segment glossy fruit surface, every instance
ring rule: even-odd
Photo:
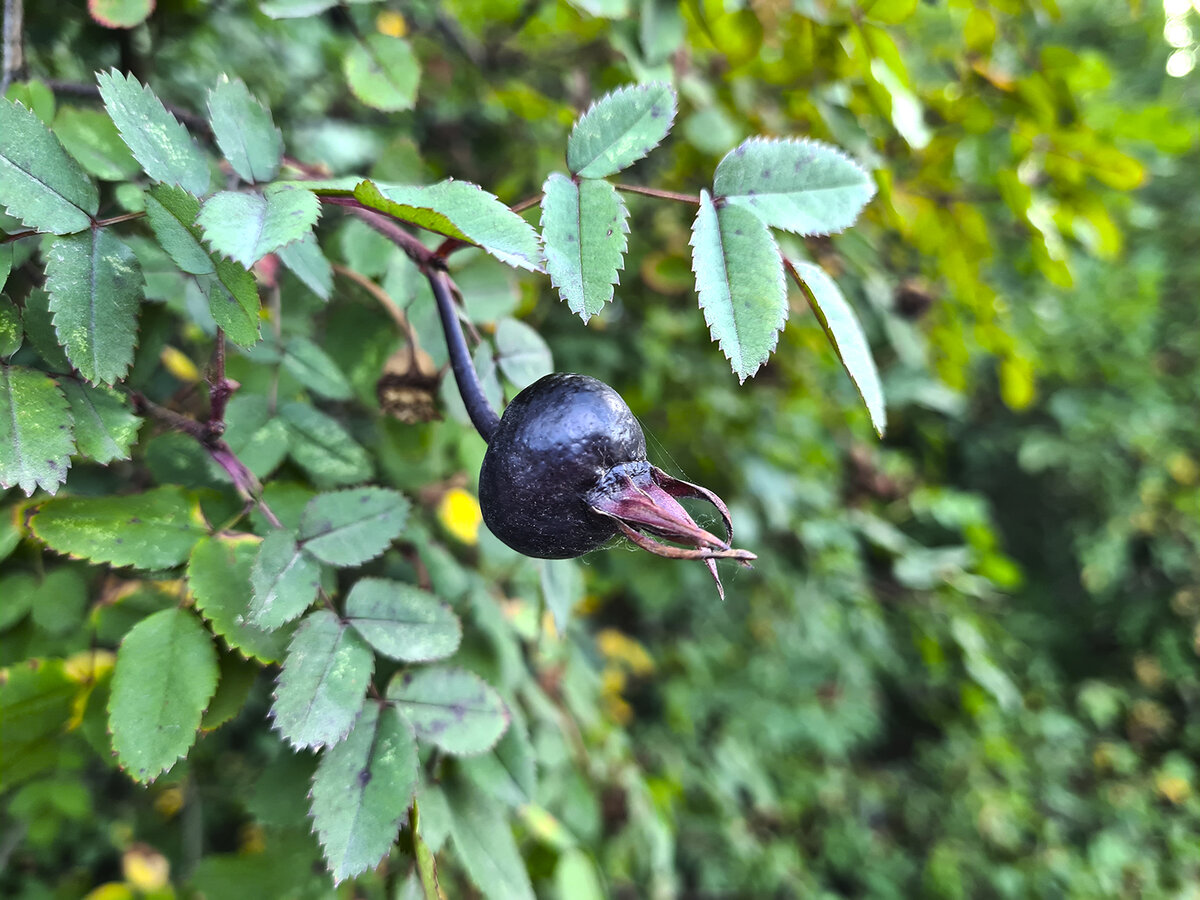
[[[579,556],[611,540],[619,530],[616,520],[592,510],[587,497],[616,465],[646,461],[646,445],[641,427],[619,394],[601,381],[585,375],[555,373],[542,378],[518,394],[507,407],[489,444],[480,473],[480,502],[485,524],[500,540],[521,553],[538,558],[563,558]]]

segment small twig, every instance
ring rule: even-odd
[[[378,285],[370,279],[356,271],[338,263],[333,263],[332,268],[335,273],[352,281],[369,293],[378,301],[399,328],[411,337],[411,330],[405,314],[391,297]]]
[[[613,186],[620,191],[654,197],[698,206],[700,202],[700,197],[665,190],[621,183],[615,183]]]
[[[226,336],[223,329],[218,327],[211,374],[209,381],[210,387],[209,394],[210,406],[209,419],[207,425],[210,436],[217,437],[223,436],[225,429],[225,414],[228,401],[239,385],[226,377]]]
[[[23,38],[23,0],[4,0],[4,8],[1,62],[0,81],[0,96],[5,96],[10,85],[23,73],[24,67]]]
[[[369,226],[396,244],[412,259],[420,266],[428,263],[433,256],[433,252],[391,219],[380,213],[364,208],[358,200],[352,197],[318,195],[323,203],[344,207],[352,214],[363,220]]]
[[[102,228],[142,218],[147,214],[143,211],[123,214],[106,219],[92,220],[92,228]],[[44,233],[33,229],[4,235],[0,235],[0,245],[28,237],[39,235]]]

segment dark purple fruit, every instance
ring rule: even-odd
[[[703,559],[716,579],[715,558],[754,559],[754,554],[731,548],[732,529],[727,509],[717,496],[704,488],[674,479],[647,462],[645,439],[640,425],[616,390],[596,379],[578,374],[551,374],[528,386],[509,403],[489,443],[480,474],[480,502],[484,521],[495,536],[520,553],[537,558],[570,558],[595,550],[621,534],[645,549],[666,557]],[[675,498],[694,497],[713,503],[723,518],[728,538],[724,541],[698,526]],[[687,545],[682,547],[665,544],[650,535]]]

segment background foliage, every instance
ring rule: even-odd
[[[337,593],[340,565],[429,590],[411,598],[431,619],[429,659],[452,658],[409,670],[469,692],[484,678],[513,721],[490,752],[490,710],[446,748],[420,742],[419,842],[408,828],[381,868],[334,889],[307,816],[317,755],[285,746],[266,719],[287,641],[384,642],[316,612],[294,634],[254,628],[235,586],[272,575],[255,566],[257,542],[207,534],[241,508],[229,481],[191,435],[134,412],[120,392],[62,390],[74,414],[76,457],[56,499],[12,489],[0,497],[0,790],[0,892],[7,896],[419,896],[413,865],[432,850],[445,896],[552,896],[1197,897],[1199,881],[1200,426],[1196,424],[1200,97],[1196,74],[1168,78],[1164,24],[1200,26],[1195,8],[1066,0],[811,2],[333,4],[317,0],[222,4],[94,2],[83,12],[26,4],[27,80],[9,89],[78,159],[80,178],[62,186],[88,214],[149,213],[114,230],[121,245],[51,253],[49,237],[0,243],[0,353],[23,372],[69,370],[50,330],[51,295],[84,283],[90,251],[133,256],[145,279],[145,300],[114,285],[113,347],[93,372],[180,413],[202,415],[216,309],[231,340],[257,349],[229,349],[228,442],[305,545],[272,549],[312,563],[325,590]],[[151,166],[131,156],[91,85],[112,67],[131,73],[179,110],[207,116],[222,73],[270,106],[287,152],[306,165],[404,183],[470,179],[510,204],[538,194],[548,173],[563,170],[567,131],[591,99],[630,80],[674,83],[680,115],[667,144],[634,168],[628,179],[695,195],[729,149],[751,134],[812,136],[844,147],[873,173],[879,192],[854,230],[829,238],[780,238],[785,249],[832,274],[868,328],[888,399],[889,431],[883,444],[800,292],[790,289],[791,318],[769,363],[740,388],[696,308],[687,207],[631,196],[629,249],[614,300],[583,325],[542,276],[515,272],[473,250],[453,258],[495,395],[550,367],[611,382],[645,423],[657,465],[719,491],[759,561],[751,573],[729,568],[723,606],[700,568],[615,550],[552,566],[514,555],[480,528],[472,491],[483,449],[446,378],[436,400],[446,420],[406,425],[379,376],[405,364],[404,341],[377,288],[402,305],[434,367],[446,359],[431,300],[401,253],[357,221],[325,209],[316,230],[333,278],[302,253],[255,267],[265,317],[245,316],[245,279],[178,229],[196,273],[149,239],[186,200],[143,179],[220,186],[265,177],[185,116],[206,149]],[[308,502],[365,480],[408,496],[392,548],[372,562],[359,542],[330,542]],[[122,747],[122,710],[140,712],[176,666],[168,654],[138,653],[147,669],[111,677],[122,640],[183,653],[199,722],[165,705],[140,741]],[[142,506],[117,543],[98,543],[86,516],[135,491]],[[73,445],[48,432],[54,465],[29,469],[38,484],[56,483]],[[184,751],[195,746],[147,788],[120,771]],[[404,731],[369,703],[360,725],[405,746]],[[392,698],[414,689],[383,656],[373,679]],[[351,738],[318,764],[355,770]],[[122,328],[136,320],[136,352],[121,360]],[[284,195],[280,222],[312,220]],[[413,779],[406,763],[390,773],[400,793]],[[104,75],[101,92],[129,89],[122,75]],[[246,102],[232,81],[215,104]]]

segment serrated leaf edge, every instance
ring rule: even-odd
[[[671,101],[671,109],[664,137],[640,156],[636,157],[624,166],[617,168],[617,172],[622,171],[645,157],[657,147],[670,131],[674,124],[678,111],[678,95],[673,85],[664,81],[655,81],[639,84],[629,84],[613,90],[594,100],[576,120],[568,137],[568,145],[582,122],[595,112],[599,105],[624,95],[639,92],[647,93],[654,88],[665,87]],[[600,156],[596,156],[580,167],[580,172],[593,164]],[[568,163],[568,171],[577,176],[579,172],[572,172]],[[606,176],[580,176],[584,177],[608,177]]]
[[[780,320],[773,330],[773,338],[767,350],[767,357],[752,369],[743,373],[735,365],[733,370],[739,379],[739,384],[744,384],[747,378],[753,377],[757,372],[770,358],[777,348],[779,339],[786,324],[788,311],[786,305],[787,284],[783,261],[778,244],[769,227],[763,223],[767,235],[776,253],[780,258],[778,273],[779,287],[785,300]],[[695,275],[700,308],[704,312],[706,324],[709,326],[710,338],[716,342],[728,361],[733,365],[733,359],[725,345],[725,341],[713,333],[713,327],[706,310],[702,295],[701,276],[696,267],[696,251],[697,251],[695,222],[699,221],[702,212],[698,211],[692,230],[689,246],[693,248],[692,259],[692,270]],[[701,197],[700,210],[704,209],[706,202],[712,206],[714,215],[717,221],[717,234],[720,235],[719,209],[706,190],[701,189]],[[727,272],[723,255],[722,262],[722,270]]]
[[[829,151],[847,163],[861,174],[867,190],[867,195],[863,202],[863,209],[877,193],[877,187],[868,170],[860,163],[841,148],[827,142],[805,137],[795,137],[777,138],[758,135],[746,139],[723,156],[715,169],[718,173],[725,160],[737,155],[747,147],[754,144],[787,144],[819,147]],[[860,211],[856,218],[841,229],[806,232],[769,223],[768,227],[774,228],[802,236],[823,236],[843,233],[857,221]],[[739,198],[748,198],[765,194],[714,194],[714,199],[729,200],[740,205]],[[746,203],[745,207],[758,214],[756,208]],[[811,191],[828,190],[834,188],[819,188]],[[846,188],[852,185],[839,185],[835,188]]]

